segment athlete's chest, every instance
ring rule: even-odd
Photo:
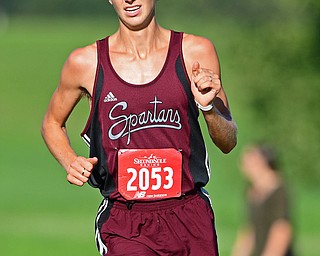
[[[136,55],[119,53],[114,53],[110,52],[110,60],[112,68],[113,68],[118,76],[125,81],[132,84],[141,85],[146,84],[154,80],[161,72],[166,62],[167,52],[166,48],[146,55],[144,54],[140,55]]]
[[[166,75],[171,72],[165,72],[155,80],[145,85],[132,85],[119,80],[117,76],[107,75],[102,90],[99,102],[100,121],[103,125],[103,129],[107,131],[108,138],[114,141],[120,139],[125,139],[124,143],[128,145],[130,144],[132,136],[138,136],[137,138],[141,139],[142,134],[150,139],[156,137],[160,137],[159,134],[155,135],[155,132],[165,131],[170,132],[182,130],[184,120],[187,120],[186,111],[188,108],[188,102],[186,94],[182,87],[181,83],[176,75]]]

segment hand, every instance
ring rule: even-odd
[[[71,185],[72,184],[79,186],[82,186],[87,182],[89,177],[90,177],[93,167],[97,164],[98,160],[96,157],[90,158],[86,158],[79,156],[74,159],[74,160],[69,166],[67,170],[67,179]]]
[[[194,62],[192,68],[192,80],[193,84],[191,87],[192,92],[196,101],[204,107],[210,105],[221,89],[221,82],[219,76],[216,74],[211,70],[203,68],[201,68],[199,63],[198,62]]]

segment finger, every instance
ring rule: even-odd
[[[87,171],[91,171],[93,167],[98,161],[97,157],[91,158],[78,157],[77,159],[78,160],[73,163],[72,167],[77,170],[81,173],[84,167]]]
[[[212,84],[214,80],[212,76],[210,75],[198,75],[198,76],[194,78],[194,82],[196,83],[198,87],[205,86],[210,86],[211,82]]]
[[[217,79],[220,80],[220,76],[219,75],[212,72],[211,75],[213,79]]]
[[[197,61],[193,63],[192,68],[192,73],[195,78],[200,72],[200,66],[199,61],[198,63]]]
[[[84,168],[83,169],[81,173],[81,175],[87,178],[89,178],[91,174],[92,173],[88,170]]]
[[[68,174],[69,178],[73,177],[78,180],[84,183],[87,182],[88,178],[91,174],[91,172],[89,172],[86,168],[82,167],[81,168],[73,169],[69,169]]]
[[[193,82],[198,86],[201,84],[206,83],[210,83],[218,77],[210,70],[204,69],[200,69],[200,72],[199,70],[198,75],[193,78]]]
[[[80,172],[82,177],[77,177],[83,182],[87,182],[87,180],[90,176],[93,168],[96,163],[97,165],[98,159],[99,158],[94,157],[92,158],[82,159],[85,161],[81,162],[81,164],[82,168]],[[85,179],[82,178],[84,177]]]
[[[197,90],[203,94],[204,93],[206,93],[213,89],[214,89],[214,85],[209,76],[205,76],[207,77],[204,77],[197,81]]]
[[[94,158],[90,158],[86,159],[93,165],[96,165],[98,162],[98,158],[96,157],[92,157]]]
[[[67,179],[69,180],[69,178],[73,177],[82,181],[83,182],[85,182],[85,179],[82,178],[87,178],[84,175],[85,172],[87,172],[85,167],[79,161],[75,161],[77,162],[72,163],[68,169],[67,172],[68,176]],[[72,182],[73,178],[72,180],[70,180]]]
[[[68,174],[67,177],[68,182],[71,184],[79,186],[83,186],[85,182],[82,181],[78,179],[70,174]]]
[[[204,95],[210,92],[210,93],[214,93],[212,94],[217,95],[220,91],[221,89],[220,80],[213,80],[211,83],[208,77],[207,79],[204,79],[203,82],[199,82],[198,85],[197,89],[200,94]]]
[[[67,171],[67,180],[72,184],[79,186],[83,186],[83,184],[87,182],[89,177],[90,177],[94,164],[96,164],[98,160],[95,156],[95,158],[88,158],[88,159],[79,156],[71,163]]]
[[[89,177],[94,166],[95,165],[98,163],[98,158],[94,157],[92,158],[90,158],[86,159],[86,161],[82,163],[82,174],[84,169],[86,173],[90,173],[88,175]],[[86,174],[85,176],[87,176]]]

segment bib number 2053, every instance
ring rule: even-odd
[[[151,185],[151,190],[157,191],[158,190],[162,188],[167,190],[171,188],[172,188],[173,184],[174,184],[173,177],[173,169],[170,167],[164,167],[162,171],[162,167],[152,167],[151,170],[151,174],[149,169],[147,168],[142,168],[138,171],[134,168],[128,168],[127,171],[128,173],[132,174],[132,176],[129,180],[127,186],[127,191],[147,190],[150,188],[150,183],[152,183],[152,181],[156,181],[154,182],[156,183]],[[163,176],[162,177],[162,172],[166,173],[165,174],[164,178],[166,182],[166,184],[162,184]],[[132,185],[134,184],[137,179],[138,181],[138,186]]]
[[[120,193],[128,200],[153,200],[174,197],[179,197],[181,193],[182,160],[182,156],[180,152],[174,149],[129,149],[125,150],[120,150],[118,156],[118,188]]]

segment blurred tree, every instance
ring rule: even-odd
[[[320,125],[320,118],[318,112],[320,105],[319,97],[320,93],[319,58],[319,1],[310,0],[303,3],[293,0],[284,0],[275,2],[268,2],[271,6],[265,9],[267,13],[263,15],[254,12],[240,18],[250,24],[251,30],[246,32],[249,39],[245,45],[236,48],[236,54],[242,54],[244,64],[239,66],[240,72],[244,75],[243,80],[246,93],[245,99],[253,108],[255,124],[255,137],[270,140],[280,148],[286,166],[289,170],[291,176],[309,183],[317,184],[320,180],[320,162],[318,158],[320,151],[319,143],[320,139],[319,129]],[[247,10],[254,10],[252,6]]]

